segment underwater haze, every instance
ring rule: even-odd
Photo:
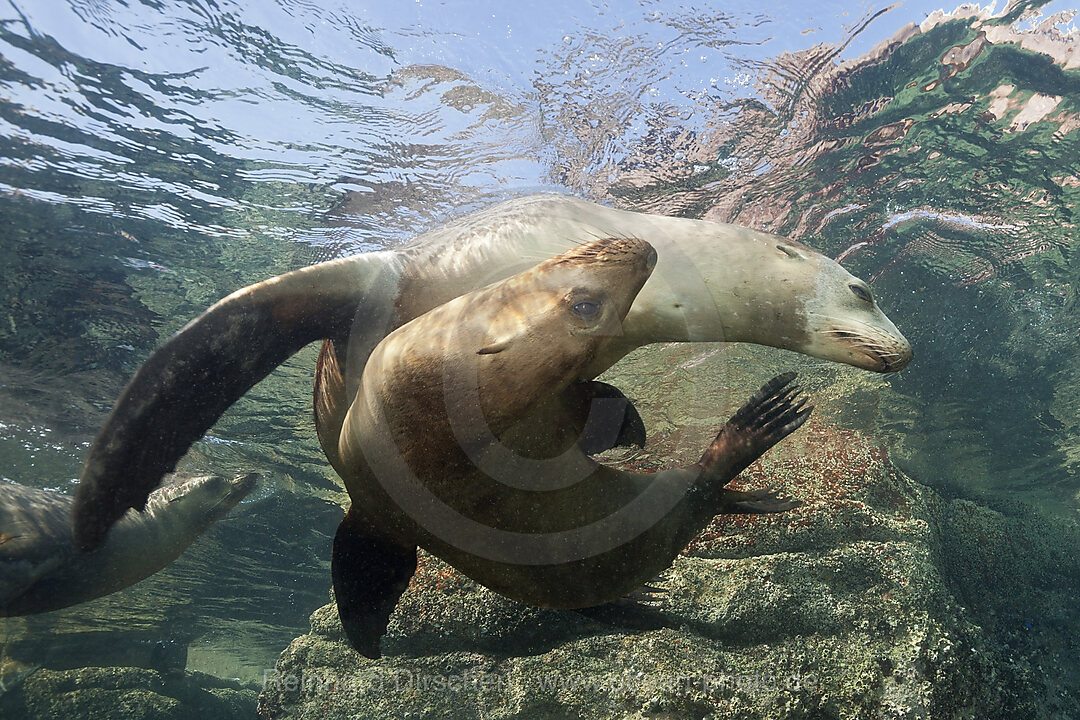
[[[117,594],[47,614],[0,619],[0,718],[96,717],[792,718],[1080,717],[1080,210],[1080,2],[1023,0],[944,8],[939,1],[761,2],[562,1],[549,3],[304,0],[10,0],[0,6],[0,480],[73,495],[87,448],[128,379],[156,347],[217,300],[241,287],[315,262],[402,245],[417,234],[503,200],[543,191],[570,194],[619,208],[734,223],[790,237],[834,258],[871,286],[876,301],[912,343],[915,360],[902,372],[882,376],[764,347],[706,345],[648,346],[611,369],[611,380],[636,402],[650,434],[644,454],[619,460],[650,469],[696,459],[703,437],[773,372],[796,368],[817,409],[805,435],[747,472],[806,501],[801,509],[774,517],[718,521],[689,548],[647,608],[583,614],[527,609],[491,594],[432,558],[425,561],[392,621],[383,659],[367,662],[345,644],[330,601],[330,545],[349,497],[320,450],[310,411],[317,346],[305,348],[243,397],[180,462],[179,475],[259,473],[260,486],[164,571]]]

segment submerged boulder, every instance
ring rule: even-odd
[[[256,693],[253,688],[200,673],[165,673],[137,667],[87,667],[60,671],[41,669],[25,678],[17,687],[0,695],[0,717],[42,720],[66,720],[70,718],[108,718],[115,720],[185,720],[192,718],[211,718],[223,720],[238,720],[251,717],[255,707]]]
[[[966,565],[956,552],[993,553],[977,542],[945,547],[941,537],[957,534],[957,505],[903,474],[871,438],[818,417],[740,476],[740,485],[757,488],[775,483],[805,504],[780,515],[717,517],[642,597],[587,611],[546,611],[515,603],[484,589],[432,556],[421,554],[420,567],[392,617],[381,660],[371,661],[350,650],[331,603],[312,614],[310,632],[294,641],[267,675],[259,702],[259,717],[296,720],[355,717],[468,718],[831,718],[1048,717],[1035,701],[1044,690],[1024,657],[1012,654],[979,626],[955,594],[951,573]],[[620,460],[625,466],[644,468],[695,459],[687,448],[701,448],[718,417],[701,418],[663,428],[645,452]]]

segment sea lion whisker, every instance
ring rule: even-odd
[[[835,322],[841,327],[846,324],[851,325],[855,325],[864,327],[875,333],[879,329],[873,325],[855,317],[827,315],[819,313],[812,313],[813,316],[827,322]]]
[[[828,328],[821,331],[824,334],[828,334],[847,339],[855,339],[866,343],[881,342],[876,335],[868,334],[855,329],[833,328]]]
[[[583,245],[586,245],[597,240],[601,240],[610,236],[596,229],[589,229],[581,233],[588,239],[580,240],[575,242],[575,247],[579,247]]]
[[[860,342],[879,345],[885,347],[894,347],[894,344],[888,340],[874,335],[862,333],[858,335]]]
[[[880,354],[895,357],[901,357],[901,354],[893,350],[888,346],[884,346],[880,344],[864,342],[859,344],[863,347],[874,350]]]
[[[874,345],[882,348],[887,347],[891,348],[896,346],[887,340],[884,341],[878,338],[855,331],[849,330],[837,330],[831,329],[820,331],[824,334],[827,334],[840,340],[847,340],[855,342],[862,345]]]
[[[832,327],[826,327],[819,331],[825,334],[842,334],[849,333],[870,339],[881,339],[891,343],[897,343],[897,338],[889,334],[882,333],[882,328],[875,326],[853,317],[844,318],[833,316],[817,314],[815,317],[827,323],[832,323]]]
[[[581,233],[591,238],[578,243],[579,245],[601,240],[631,240],[638,239],[637,235],[625,233],[617,230],[606,231],[599,228],[591,228]]]
[[[880,343],[869,341],[859,341],[859,345],[865,347],[870,348],[884,352],[892,352],[891,347]]]
[[[833,329],[831,328],[820,331],[824,334],[828,334],[836,336],[843,339],[852,339],[861,340],[868,339],[867,335],[857,330],[849,329]]]
[[[903,357],[903,354],[896,351],[894,343],[885,344],[881,341],[874,338],[863,335],[851,330],[835,328],[829,328],[822,331],[824,333],[829,334],[841,339],[854,340],[859,347],[865,348],[879,354],[888,354],[892,357],[897,358]]]
[[[894,359],[902,357],[899,353],[894,352],[877,348],[871,348],[881,357],[885,358]]]

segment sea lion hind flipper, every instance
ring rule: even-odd
[[[369,658],[375,659],[380,656],[379,641],[386,631],[390,617],[400,597],[407,587],[417,567],[417,546],[408,547],[371,534],[370,525],[363,522],[358,515],[350,510],[340,525],[334,539],[332,557],[332,577],[339,617],[347,637],[356,651]]]
[[[73,533],[76,546],[84,552],[100,547],[110,526],[130,508],[143,509],[149,494],[187,451],[235,401],[294,353],[312,341],[346,334],[365,295],[385,292],[387,262],[374,254],[308,267],[242,289],[221,300],[170,338],[143,363],[121,394],[86,456],[73,514]]]
[[[643,421],[632,401],[616,387],[600,381],[592,380],[578,383],[585,399],[586,420],[578,442],[580,450],[587,454],[595,454],[616,447],[634,446],[643,447],[646,440],[646,429]]]

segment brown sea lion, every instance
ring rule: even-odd
[[[581,371],[583,379],[593,378],[636,346],[662,341],[740,341],[770,345],[879,372],[899,371],[911,360],[911,346],[878,307],[867,284],[812,249],[778,236],[732,225],[622,211],[561,195],[537,195],[512,200],[428,232],[402,249],[364,254],[297,270],[236,291],[191,322],[145,361],[118,400],[87,455],[74,516],[76,542],[84,551],[100,546],[110,525],[130,508],[143,508],[148,493],[233,402],[309,341],[328,340],[319,365],[332,367],[336,394],[320,388],[320,439],[334,467],[342,472],[336,448],[340,428],[369,353],[390,330],[451,299],[532,266],[589,239],[599,237],[639,237],[651,243],[658,253],[657,267],[623,321],[623,334],[605,345]]]
[[[340,432],[337,455],[353,503],[334,540],[333,576],[340,617],[350,641],[359,652],[374,658],[392,610],[416,568],[417,545],[425,548],[480,583],[514,600],[549,608],[591,608],[628,594],[669,566],[681,549],[718,513],[778,512],[798,504],[769,491],[739,492],[724,488],[743,468],[804,422],[810,411],[786,373],[767,384],[734,415],[695,465],[650,474],[626,472],[594,462],[574,441],[586,422],[580,411],[583,370],[622,336],[622,322],[655,264],[656,253],[644,240],[615,238],[591,241],[508,279],[450,301],[393,331],[372,351]]]

